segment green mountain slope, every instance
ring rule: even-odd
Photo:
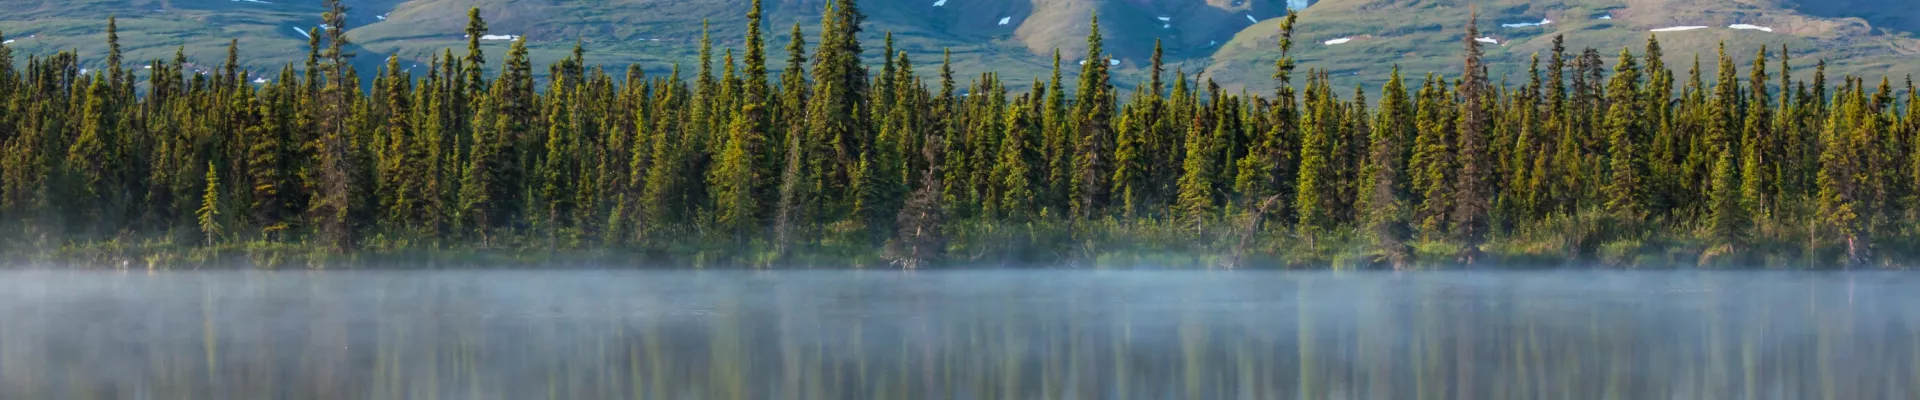
[[[935,63],[943,50],[952,49],[957,69],[964,74],[995,71],[1016,82],[1047,74],[1053,49],[1060,49],[1069,65],[1083,58],[1090,14],[1101,14],[1107,49],[1123,61],[1122,72],[1142,69],[1156,39],[1163,40],[1171,59],[1203,60],[1247,26],[1285,14],[1285,0],[1219,0],[1197,1],[1149,0],[868,0],[858,4],[867,17],[865,39],[870,62],[880,60],[881,36],[894,32],[898,49],[910,52],[921,64]],[[609,65],[640,63],[651,72],[665,73],[675,63],[692,68],[704,21],[710,22],[717,52],[743,47],[744,13],[750,0],[363,0],[348,2],[350,34],[364,65],[375,65],[389,53],[419,64],[445,48],[463,49],[466,10],[478,6],[496,34],[527,37],[537,66],[561,58],[578,42],[587,50],[590,62]],[[300,30],[316,26],[321,9],[318,0],[0,0],[0,28],[22,53],[41,54],[76,49],[90,65],[104,52],[104,30],[107,17],[119,16],[123,44],[131,60],[169,58],[182,46],[190,59],[211,65],[224,58],[228,40],[240,40],[242,64],[259,74],[304,61],[306,39]],[[766,3],[772,56],[779,59],[792,24],[801,23],[811,37],[827,0],[772,0]],[[486,41],[493,54],[503,54],[507,40]]]
[[[1337,84],[1378,83],[1395,63],[1419,71],[1455,71],[1468,6],[1480,6],[1483,31],[1501,44],[1487,49],[1496,76],[1520,73],[1529,55],[1547,51],[1552,34],[1567,34],[1570,49],[1593,47],[1610,57],[1622,47],[1641,48],[1653,28],[1694,25],[1711,28],[1659,34],[1674,69],[1685,68],[1696,51],[1710,57],[1716,44],[1725,40],[1743,61],[1759,45],[1792,47],[1800,64],[1809,67],[1817,59],[1831,60],[1837,73],[1905,75],[1920,72],[1920,8],[1895,0],[1326,0],[1304,9],[1297,35],[1302,66],[1334,71]],[[937,62],[943,49],[952,49],[957,69],[963,76],[992,71],[1017,84],[1047,74],[1053,49],[1059,49],[1069,67],[1083,58],[1089,14],[1099,13],[1107,50],[1121,63],[1114,72],[1123,86],[1141,77],[1155,40],[1163,41],[1171,67],[1205,74],[1230,86],[1265,91],[1276,51],[1277,17],[1285,14],[1287,0],[869,0],[858,3],[867,17],[864,38],[869,62],[879,62],[882,34],[893,31],[898,47],[924,66]],[[391,53],[418,65],[444,49],[462,50],[466,9],[478,6],[496,34],[527,37],[537,66],[556,60],[580,42],[592,63],[608,65],[639,63],[653,73],[666,73],[675,63],[692,68],[704,20],[709,21],[717,50],[743,47],[744,14],[750,0],[361,0],[350,2],[349,28],[362,66],[374,66]],[[136,61],[170,58],[178,47],[199,64],[214,65],[224,58],[228,40],[239,40],[243,65],[257,74],[304,61],[306,40],[300,30],[316,25],[321,11],[317,0],[0,0],[0,30],[23,55],[76,49],[91,66],[103,55],[105,18],[118,15],[127,57]],[[809,43],[825,0],[770,0],[767,4],[771,57],[779,60],[792,24],[804,24]],[[505,54],[506,40],[485,41],[491,55]],[[1554,23],[1536,27],[1500,27],[1502,23],[1537,22],[1543,18]],[[1774,32],[1728,29],[1733,23],[1770,27]],[[1343,45],[1322,44],[1341,37],[1351,40]]]
[[[1549,54],[1553,35],[1564,34],[1571,53],[1591,46],[1611,60],[1624,47],[1640,54],[1649,36],[1658,36],[1669,67],[1682,74],[1698,53],[1710,69],[1720,42],[1744,65],[1761,45],[1771,47],[1775,55],[1783,44],[1793,52],[1797,75],[1810,76],[1813,65],[1824,58],[1832,64],[1830,74],[1903,75],[1920,73],[1920,44],[1907,29],[1913,20],[1892,16],[1900,13],[1913,14],[1915,8],[1903,0],[1575,0],[1544,1],[1512,0],[1327,0],[1303,11],[1295,35],[1297,54],[1303,66],[1330,70],[1338,85],[1379,84],[1397,63],[1409,71],[1458,74],[1465,25],[1472,7],[1479,7],[1481,34],[1499,43],[1485,47],[1493,78],[1524,84],[1526,65],[1533,54]],[[1241,32],[1215,55],[1207,71],[1214,78],[1259,91],[1274,86],[1266,81],[1277,53],[1277,22],[1264,22]],[[1539,22],[1545,19],[1553,22],[1538,26],[1502,25]],[[1345,43],[1329,44],[1329,40],[1344,39]],[[1735,24],[1752,26],[1735,30]]]

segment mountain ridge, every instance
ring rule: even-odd
[[[1338,85],[1379,85],[1390,65],[1444,73],[1458,69],[1459,40],[1470,9],[1479,8],[1484,33],[1498,44],[1487,51],[1495,76],[1519,74],[1531,53],[1544,52],[1552,35],[1565,35],[1569,48],[1638,49],[1648,36],[1657,35],[1668,50],[1668,66],[1684,67],[1695,54],[1711,58],[1715,45],[1724,41],[1745,59],[1753,48],[1788,46],[1800,60],[1829,60],[1835,72],[1900,76],[1920,72],[1920,41],[1912,37],[1920,12],[1902,8],[1893,0],[1350,0],[1324,0],[1302,10],[1295,54],[1304,68],[1328,69]],[[1083,60],[1090,16],[1099,15],[1107,51],[1117,60],[1116,77],[1123,86],[1144,79],[1146,62],[1157,40],[1165,47],[1169,67],[1217,80],[1228,88],[1258,90],[1271,87],[1271,62],[1278,57],[1276,29],[1289,4],[1284,0],[870,0],[856,3],[867,16],[864,33],[869,64],[880,63],[880,37],[893,32],[897,49],[924,63],[937,62],[943,51],[952,50],[956,71],[966,77],[991,71],[1014,83],[1049,74],[1051,54],[1057,49],[1068,66]],[[608,65],[640,64],[652,74],[694,64],[704,21],[708,21],[716,49],[741,48],[747,0],[610,0],[587,2],[544,0],[365,0],[350,3],[349,28],[363,65],[372,68],[389,54],[419,65],[446,49],[464,48],[465,10],[478,7],[496,34],[527,38],[536,64],[559,60],[577,43],[586,49],[590,63]],[[306,43],[299,30],[318,23],[319,4],[275,2],[271,0],[0,0],[0,7],[19,11],[0,17],[0,27],[18,53],[43,54],[75,49],[91,64],[103,53],[105,18],[118,15],[126,53],[131,60],[170,59],[176,50],[204,64],[223,59],[228,40],[239,40],[243,66],[259,75],[304,60]],[[815,42],[823,0],[784,0],[767,2],[770,57],[779,58],[792,25],[800,24],[809,43]],[[489,54],[503,54],[506,40],[483,42]],[[1673,26],[1707,26],[1693,31],[1649,32]],[[1736,23],[1773,30],[1730,29]],[[1500,26],[1549,20],[1542,26]]]

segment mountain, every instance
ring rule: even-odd
[[[952,50],[957,69],[963,73],[1000,72],[1016,83],[1048,72],[1052,50],[1059,49],[1068,65],[1083,59],[1090,14],[1099,13],[1108,49],[1133,70],[1146,63],[1155,39],[1162,39],[1171,59],[1195,59],[1194,70],[1219,46],[1256,21],[1285,15],[1288,0],[1137,0],[1115,1],[1071,0],[872,0],[856,3],[867,17],[865,43],[870,61],[880,61],[881,37],[893,32],[898,47],[924,65],[937,62],[943,50]],[[349,0],[349,34],[363,65],[375,65],[389,53],[420,64],[447,47],[463,53],[467,9],[478,7],[495,34],[527,37],[537,66],[562,58],[578,42],[587,51],[590,62],[611,66],[639,62],[651,72],[667,72],[675,63],[692,68],[705,21],[709,21],[716,51],[743,47],[745,0]],[[302,31],[317,26],[321,10],[319,0],[0,0],[0,8],[16,11],[0,17],[0,29],[21,53],[44,54],[73,49],[92,65],[102,62],[106,18],[117,15],[124,50],[131,60],[169,59],[181,47],[189,58],[210,65],[224,59],[228,40],[239,40],[241,63],[258,74],[304,61],[307,40]],[[771,57],[780,59],[794,23],[802,24],[811,43],[826,0],[768,0],[766,6]],[[490,55],[503,55],[507,40],[487,41]]]
[[[1364,83],[1372,87],[1385,79],[1394,64],[1416,75],[1431,71],[1457,76],[1466,21],[1477,7],[1482,36],[1497,42],[1484,47],[1493,78],[1525,83],[1525,68],[1532,54],[1549,55],[1554,35],[1563,35],[1570,52],[1595,47],[1610,65],[1622,47],[1641,55],[1649,37],[1658,37],[1667,66],[1683,76],[1698,54],[1710,79],[1719,43],[1745,68],[1761,46],[1770,47],[1770,60],[1778,60],[1779,46],[1789,47],[1797,78],[1809,78],[1818,60],[1830,61],[1830,76],[1851,73],[1875,78],[1920,73],[1920,40],[1913,38],[1920,10],[1904,0],[1329,0],[1303,10],[1295,33],[1296,55],[1304,67],[1327,69],[1339,85]],[[1206,72],[1213,78],[1250,88],[1271,88],[1272,60],[1278,56],[1278,21],[1268,21],[1244,30],[1217,52]]]
[[[1809,73],[1817,59],[1830,60],[1834,74],[1904,75],[1920,71],[1920,9],[1900,0],[1323,0],[1303,9],[1296,33],[1296,55],[1305,67],[1329,70],[1338,85],[1377,84],[1393,64],[1415,72],[1455,72],[1469,10],[1478,7],[1482,31],[1499,45],[1487,46],[1494,77],[1521,77],[1530,54],[1547,52],[1553,35],[1564,34],[1572,51],[1593,46],[1610,59],[1623,46],[1639,53],[1649,35],[1659,35],[1671,68],[1683,72],[1697,52],[1710,60],[1721,41],[1744,63],[1759,46],[1792,48],[1799,73]],[[1047,75],[1052,51],[1058,48],[1068,69],[1084,57],[1089,15],[1099,14],[1106,49],[1122,64],[1115,69],[1123,85],[1142,76],[1155,39],[1163,42],[1170,66],[1218,80],[1229,87],[1265,91],[1277,51],[1278,18],[1305,0],[870,0],[857,3],[867,17],[864,40],[869,62],[879,62],[882,34],[892,32],[898,49],[909,52],[917,63],[928,67],[949,49],[962,76],[993,70],[1012,83]],[[463,53],[466,9],[479,7],[495,34],[527,37],[537,66],[559,59],[579,42],[592,63],[608,65],[642,64],[651,74],[694,65],[703,21],[708,21],[717,52],[743,46],[745,0],[350,0],[349,31],[362,65],[376,65],[390,53],[419,65],[447,48]],[[228,40],[239,40],[242,65],[259,74],[304,61],[307,40],[301,30],[314,27],[321,10],[318,0],[0,0],[0,29],[21,53],[43,54],[72,49],[90,63],[101,62],[106,17],[118,15],[123,47],[131,60],[170,59],[176,49],[207,66],[224,59]],[[802,24],[810,43],[826,0],[769,0],[767,32],[773,59],[780,59],[794,23]],[[490,56],[504,54],[506,40],[486,41]],[[1705,29],[1654,33],[1655,29],[1702,25]],[[1731,29],[1737,23],[1771,30]]]

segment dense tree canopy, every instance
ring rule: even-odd
[[[631,65],[619,76],[593,66],[580,48],[551,67],[551,79],[538,89],[524,42],[516,40],[490,77],[478,41],[488,25],[472,12],[465,55],[446,50],[418,73],[392,58],[368,79],[353,68],[345,28],[314,32],[307,63],[257,78],[235,69],[232,57],[215,73],[194,73],[183,56],[126,69],[111,21],[106,69],[84,70],[78,53],[29,56],[22,65],[0,45],[0,239],[12,250],[133,241],[210,249],[246,243],[304,247],[336,253],[414,249],[619,250],[668,258],[724,247],[727,260],[766,266],[804,254],[885,258],[908,268],[935,261],[994,262],[1097,257],[1097,245],[1203,253],[1254,248],[1282,261],[1361,255],[1359,265],[1411,266],[1423,259],[1465,263],[1544,256],[1628,264],[1663,260],[1769,262],[1806,259],[1811,265],[1894,265],[1914,260],[1920,213],[1920,110],[1913,84],[1844,76],[1829,90],[1822,62],[1811,81],[1794,81],[1789,49],[1759,49],[1744,81],[1724,48],[1712,81],[1696,61],[1677,93],[1655,37],[1637,57],[1629,48],[1607,61],[1594,49],[1570,53],[1558,38],[1519,87],[1491,81],[1481,63],[1475,22],[1466,21],[1462,70],[1403,80],[1397,67],[1385,88],[1342,96],[1323,72],[1287,57],[1295,15],[1284,19],[1273,93],[1230,93],[1178,70],[1166,75],[1156,48],[1150,82],[1129,90],[1113,83],[1096,18],[1071,93],[1056,55],[1054,76],[1016,94],[994,73],[957,82],[948,59],[921,69],[888,38],[879,68],[863,65],[861,14],[853,0],[828,3],[812,48],[794,25],[782,73],[771,76],[759,0],[750,9],[743,66],[705,42],[695,76],[650,76]],[[338,28],[347,9],[331,0],[324,20]]]

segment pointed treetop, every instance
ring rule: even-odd
[[[1091,64],[1100,59],[1104,52],[1103,47],[1103,37],[1100,31],[1098,14],[1097,10],[1091,13],[1090,20],[1090,29],[1087,41],[1088,49],[1086,60]]]

